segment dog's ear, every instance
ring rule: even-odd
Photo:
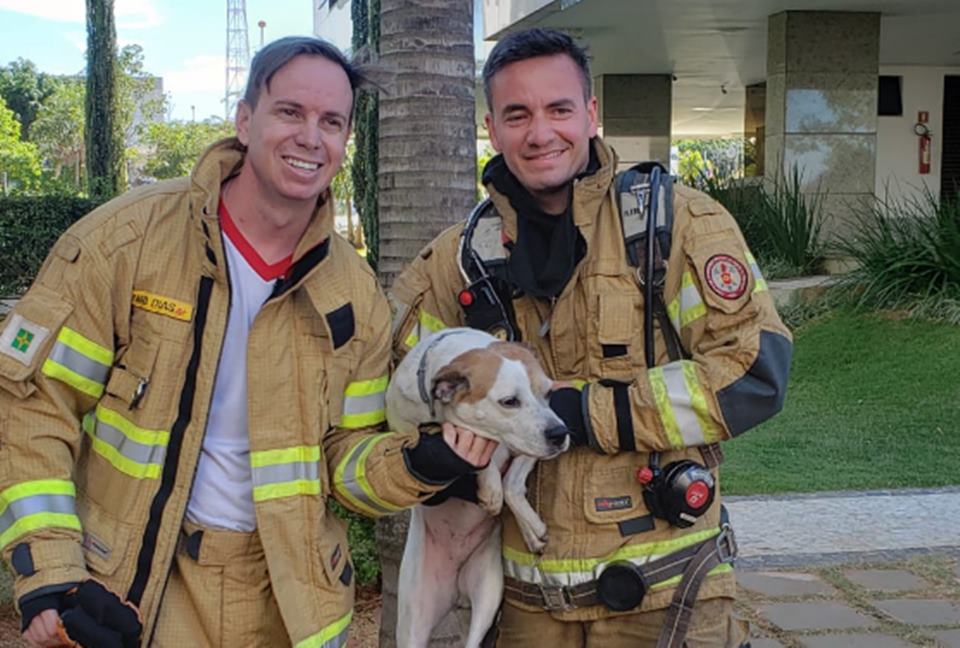
[[[451,403],[456,394],[469,388],[469,381],[466,375],[460,371],[449,367],[440,370],[434,380],[432,391],[434,398],[445,404]]]

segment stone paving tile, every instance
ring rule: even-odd
[[[960,630],[950,630],[946,631],[941,631],[932,633],[938,641],[941,644],[946,648],[960,648]]]
[[[737,582],[744,588],[770,597],[807,595],[811,594],[836,593],[836,589],[813,574],[790,572],[741,572],[737,574]]]
[[[896,592],[920,589],[928,585],[923,579],[905,570],[847,570],[842,573],[848,580],[868,590],[892,591]]]
[[[902,622],[913,625],[944,625],[960,623],[960,606],[949,601],[932,599],[892,599],[881,601],[871,601],[872,605],[888,613]]]
[[[775,639],[767,638],[751,638],[749,641],[751,648],[784,648],[785,645]]]
[[[801,643],[807,648],[913,648],[913,644],[907,643],[900,639],[892,636],[879,634],[863,634],[861,635],[827,635],[801,638]]]
[[[825,603],[771,603],[760,606],[758,611],[767,619],[779,627],[786,630],[835,629],[858,628],[865,628],[875,625],[875,621],[844,604],[835,602]]]

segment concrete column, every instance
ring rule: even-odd
[[[670,74],[662,75],[609,74],[594,77],[594,88],[599,104],[599,120],[603,138],[615,148],[620,158],[621,169],[641,161],[656,160],[669,166],[672,107],[672,80]]]
[[[880,13],[788,11],[772,15],[768,20],[768,41],[765,146],[765,176],[773,180],[780,174],[790,174],[795,166],[802,174],[804,191],[819,190],[828,192],[824,207],[827,216],[826,235],[837,233],[850,221],[851,205],[872,200],[875,181],[877,138],[877,103]]]

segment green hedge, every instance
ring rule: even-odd
[[[92,199],[69,196],[41,196],[37,197],[0,197],[0,296],[12,296],[22,293],[29,286],[57,238],[75,221],[98,206],[100,202]]]

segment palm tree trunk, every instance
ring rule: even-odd
[[[471,0],[380,0],[380,64],[396,77],[380,100],[378,168],[379,206],[379,275],[386,288],[425,245],[448,226],[465,218],[474,204],[476,179],[475,70]],[[395,647],[397,576],[406,533],[408,514],[380,522],[377,531],[381,557],[383,602],[380,631],[380,648]],[[450,614],[435,631],[431,647],[455,648],[463,645],[455,613]]]
[[[475,201],[476,132],[474,115],[475,69],[472,27],[472,0],[381,0],[380,61],[388,71],[396,74],[395,80],[381,98],[378,179],[379,188],[380,274],[385,287],[389,287],[402,269],[428,242],[449,225],[465,218]]]

